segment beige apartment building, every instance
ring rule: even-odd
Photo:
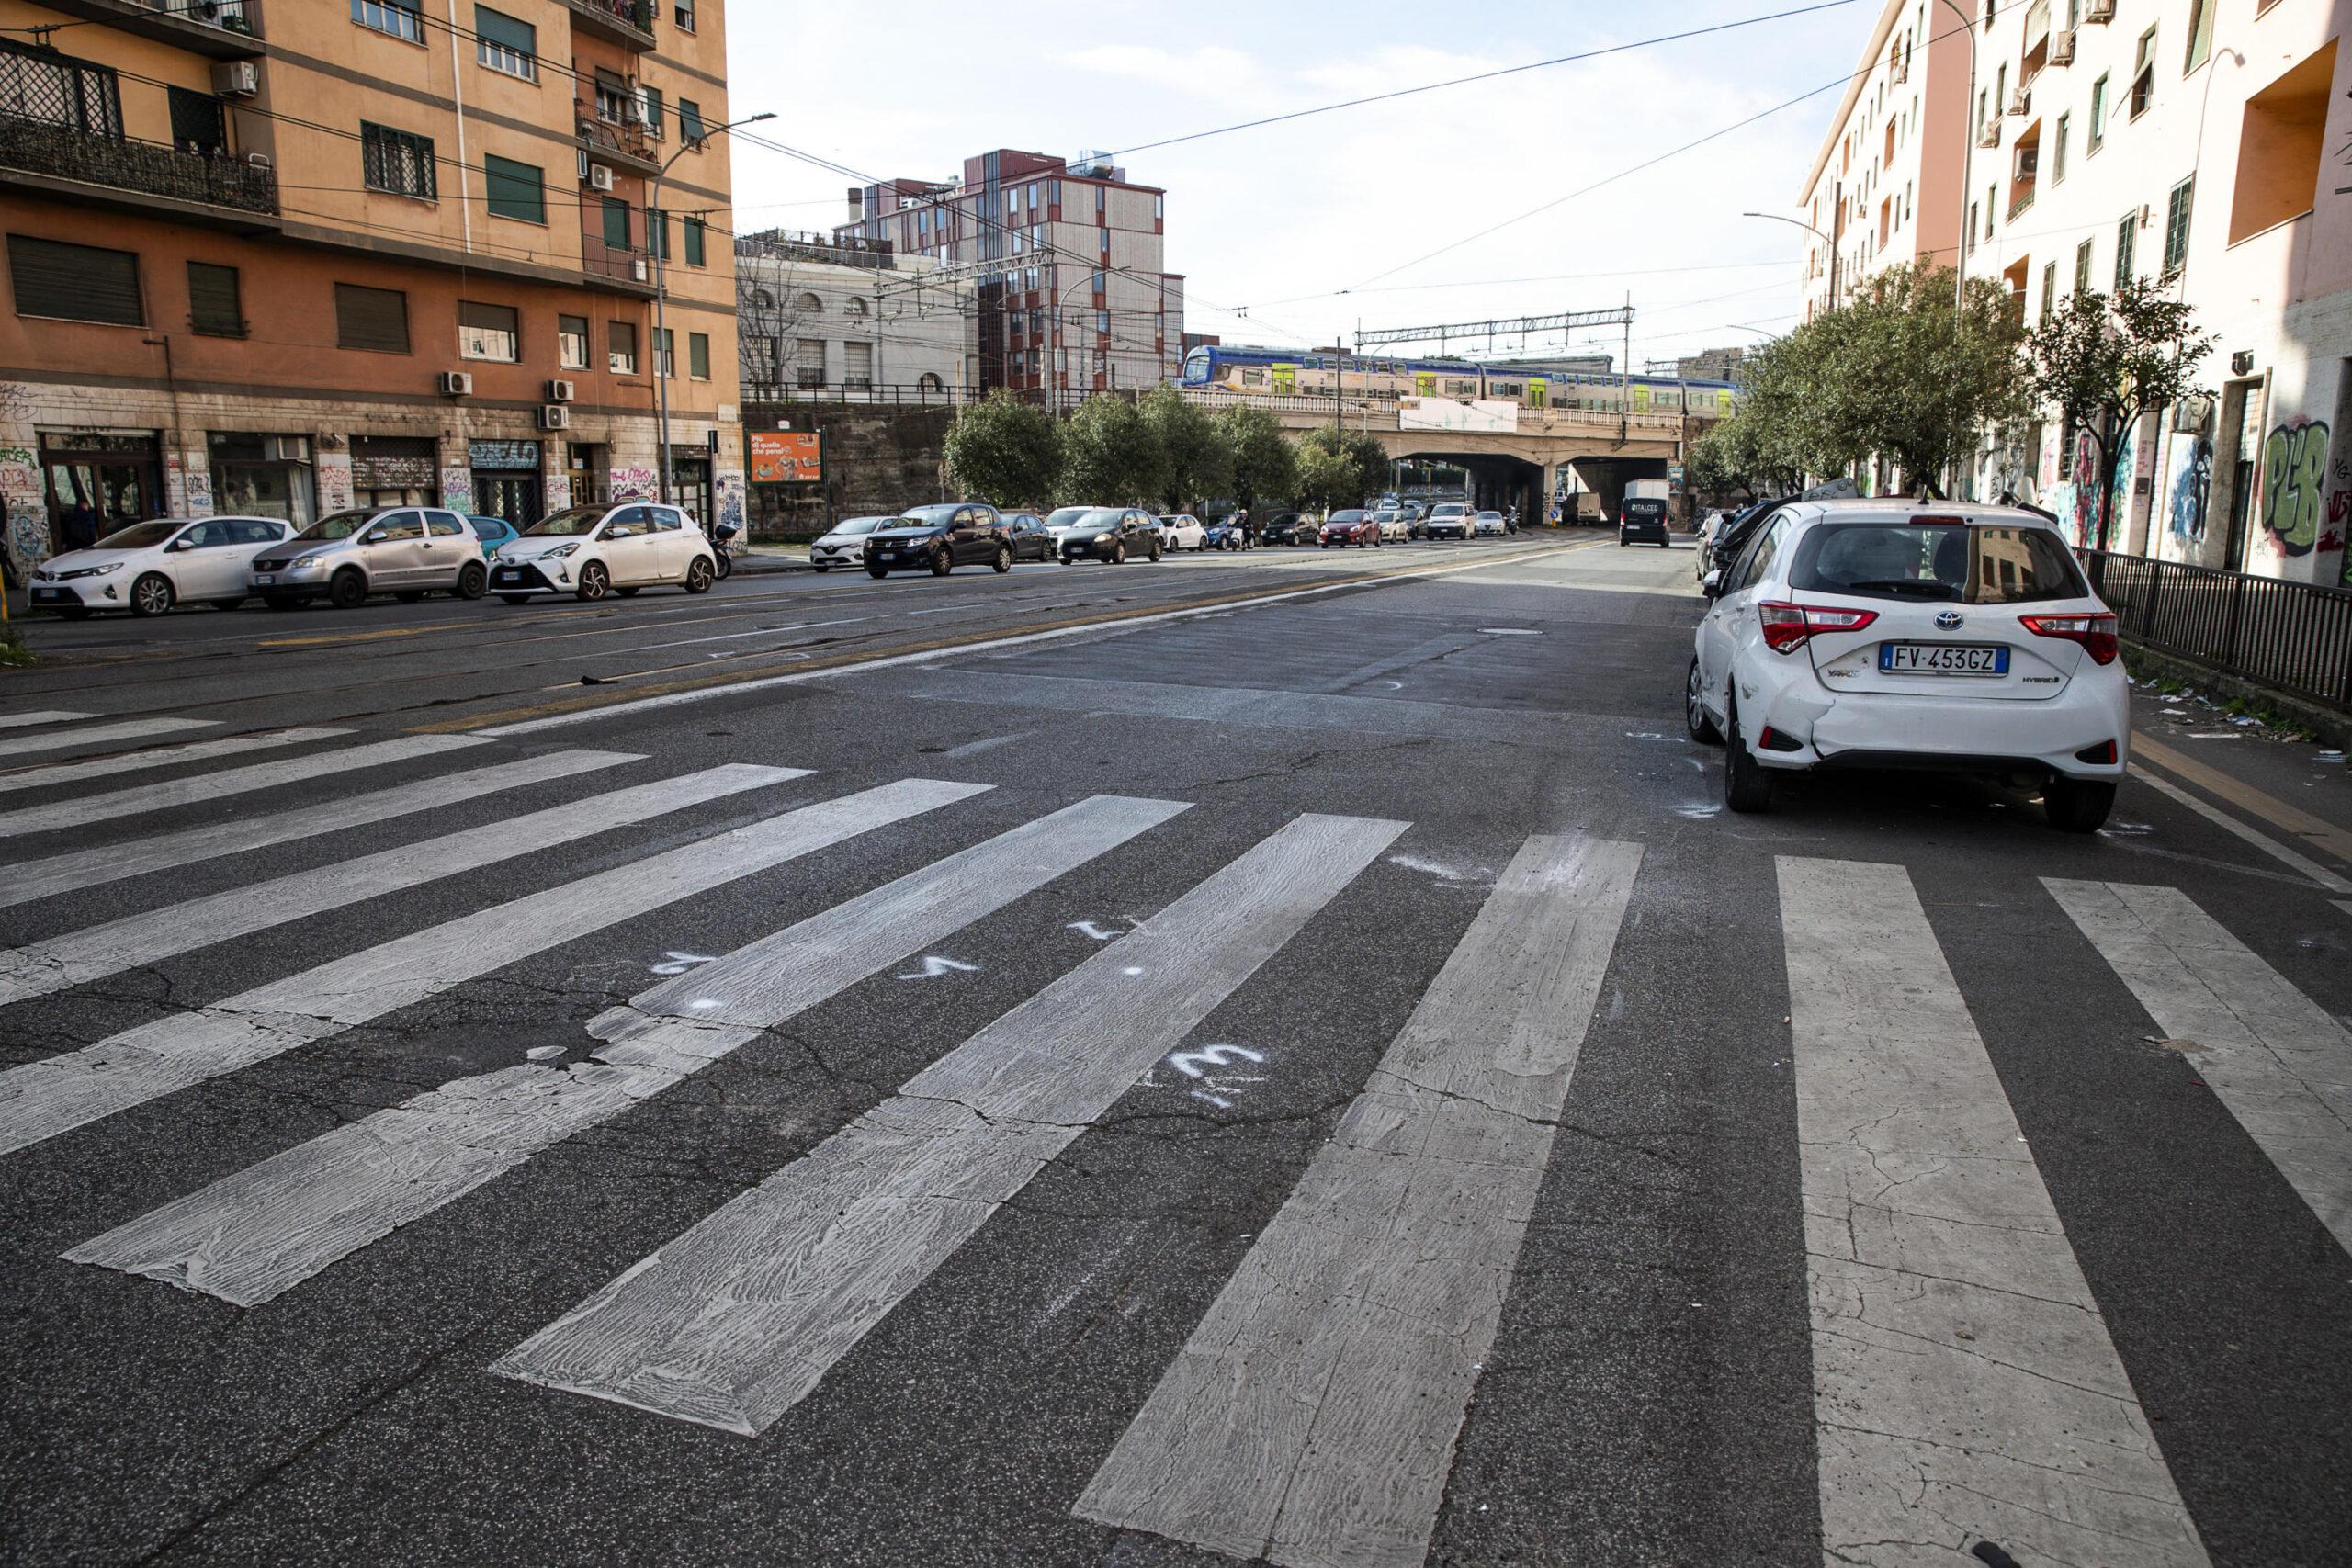
[[[707,522],[742,514],[728,139],[706,133],[729,119],[722,0],[0,0],[0,211],[7,308],[0,312],[0,491],[12,572],[59,548],[66,513],[87,505],[104,528],[141,516],[235,511],[306,519],[359,502],[421,500],[526,522],[566,502],[662,490],[656,407],[667,383],[673,494]],[[657,341],[656,277],[666,282],[666,341]]]

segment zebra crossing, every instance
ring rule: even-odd
[[[1645,872],[1640,842],[1539,834],[1518,844],[1393,1042],[1067,1506],[1074,1518],[1281,1564],[1413,1565],[1426,1559],[1592,1024]],[[1787,991],[1803,1214],[1823,1551],[1837,1562],[1941,1562],[1990,1540],[2025,1562],[2202,1564],[2206,1545],[1910,874],[1896,865],[1785,853],[1774,859]],[[720,801],[752,819],[348,952],[0,1074],[0,1159],[299,1050],[333,1052],[339,1034],[572,942],[829,849],[851,855],[991,786],[914,776],[853,789],[804,769],[733,763],[674,773],[633,752],[480,750],[478,739],[288,730],[182,743],[0,775],[0,794],[232,761],[228,767],[0,811],[0,839],[120,822],[119,840],[17,862],[0,891],[24,937],[0,953],[1,1029],[27,1021],[19,1004],[616,830],[640,829]],[[1412,832],[1403,819],[1305,813],[1220,857],[1214,869],[996,1017],[792,1157],[477,1368],[537,1399],[579,1396],[761,1441],[1065,1153]],[[454,1078],[209,1180],[71,1246],[62,1258],[262,1313],[403,1227],[419,1224],[1030,897],[1188,821],[1189,801],[1098,793],[1034,815],[662,979],[588,1021],[584,1060],[524,1063]],[[2345,1027],[2177,887],[2051,877],[2040,886],[2164,1035],[2192,1044],[2202,1080],[2340,1246],[2352,1246],[2352,1050]],[[396,830],[420,800],[490,799],[526,785],[582,792],[570,801],[67,930],[42,929],[42,900],[373,822]],[[147,817],[301,784],[344,793],[298,807],[183,827]],[[368,787],[367,769],[430,767],[430,786]],[[233,762],[245,750],[324,744],[270,762]]]

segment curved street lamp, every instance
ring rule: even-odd
[[[684,141],[663,164],[652,181],[648,223],[661,225],[650,232],[649,239],[654,243],[655,329],[652,347],[659,397],[657,427],[659,501],[666,505],[672,502],[673,460],[670,442],[669,383],[674,367],[669,350],[666,324],[664,267],[668,247],[667,218],[661,206],[661,186],[673,164],[688,152],[700,150],[712,137],[739,127],[775,118],[774,112],[765,112],[706,129],[701,136]],[[714,519],[699,519],[706,527],[713,525]]]
[[[1838,304],[1839,260],[1835,239],[1811,224],[1783,215],[1752,211],[1742,212],[1742,217],[1785,222],[1796,226],[1823,240],[1829,253],[1830,308],[1834,310]]]

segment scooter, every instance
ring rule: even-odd
[[[716,561],[715,579],[720,581],[728,579],[731,572],[734,540],[741,532],[741,525],[731,522],[720,522],[712,531]]]

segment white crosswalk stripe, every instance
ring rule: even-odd
[[[0,737],[0,758],[10,757],[216,727],[220,721],[176,718],[148,718],[85,726],[29,735]]]
[[[868,975],[882,970],[1182,811],[1181,803],[1098,796],[1049,815],[798,923],[646,992],[590,1027],[605,1043],[586,1063],[562,1068],[526,1065],[459,1081],[323,1135],[128,1224],[67,1253],[68,1258],[148,1275],[250,1307],[268,1300],[347,1255],[472,1190],[540,1151],[654,1096]]]
[[[135,876],[272,847],[325,834],[498,795],[509,790],[645,760],[638,754],[577,750],[545,753],[436,777],[429,786],[408,784],[277,813],[233,817],[172,833],[111,843],[17,864],[0,888],[0,908]]]
[[[250,990],[192,1013],[174,1015],[64,1055],[34,1061],[0,1074],[0,1154],[10,1153],[153,1100],[340,1032],[561,943],[899,820],[986,791],[990,786],[906,780],[793,811],[436,926]]]
[[[2044,878],[2045,886],[2167,1035],[2191,1047],[2199,1075],[2343,1247],[2352,1250],[2352,1032],[2293,987],[2176,888]]]
[[[0,775],[0,794],[85,782],[121,773],[142,771],[345,736],[352,732],[337,728],[296,728],[147,749],[108,756],[27,767]]]
[[[1020,1190],[1407,829],[1401,822],[1308,815],[1298,818],[962,1044],[817,1149],[707,1218],[498,1362],[499,1373],[751,1436],[766,1428]]]
[[[0,729],[30,727],[40,725],[91,719],[97,716],[84,712],[59,710],[40,710],[14,714],[0,714]]]
[[[1408,1568],[1423,1562],[1478,1368],[1491,1345],[1584,1035],[1642,859],[1637,845],[1536,838],[1520,851],[1356,1101],[1074,1507],[1080,1517],[1275,1563]]]
[[[730,763],[703,773],[635,785],[505,820],[481,824],[432,840],[400,847],[158,908],[0,952],[0,1005],[53,993],[206,946],[506,860],[526,856],[736,794],[805,776],[808,771]],[[439,792],[450,781],[437,781],[429,798],[448,799]]]
[[[405,735],[354,747],[141,785],[0,814],[0,839],[77,827],[198,803],[214,804],[232,795],[492,743],[479,735]]]
[[[2022,1562],[2193,1565],[2208,1561],[1986,1052],[1906,874],[1896,866],[1780,856],[1778,865],[1790,992],[1811,1307],[1819,1494],[1825,1557],[1837,1563],[1894,1565],[1963,1559],[1975,1541],[1991,1540]]]

